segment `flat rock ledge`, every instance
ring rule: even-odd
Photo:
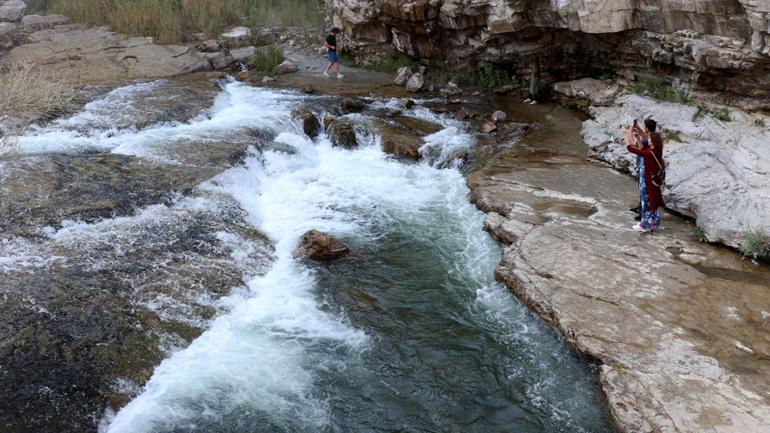
[[[607,162],[622,171],[631,173],[635,166],[635,156],[629,153],[621,143],[619,125],[630,125],[634,118],[641,120],[650,117],[658,120],[664,140],[664,157],[668,164],[667,180],[663,191],[667,207],[689,217],[696,219],[709,241],[736,247],[740,245],[745,232],[750,229],[761,229],[770,234],[770,116],[749,113],[736,109],[723,108],[719,117],[714,115],[715,107],[708,112],[693,106],[659,101],[636,95],[626,95],[618,98],[611,107],[591,107],[590,112],[593,119],[585,122],[582,129],[583,140],[588,144],[590,157]]]
[[[32,16],[27,18],[26,28],[33,31],[26,38],[26,42],[10,50],[0,61],[0,66],[22,61],[64,71],[73,78],[84,84],[90,83],[123,81],[132,79],[165,77],[212,69],[208,58],[194,49],[180,45],[161,45],[153,43],[152,37],[131,37],[111,32],[105,27],[86,28],[73,24],[60,24],[67,21],[64,17],[56,16],[40,17]]]
[[[569,148],[530,151],[532,143],[520,143],[519,150],[512,150],[467,177],[473,203],[487,214],[485,229],[504,246],[503,258],[496,270],[496,279],[510,287],[516,296],[544,320],[558,329],[570,344],[599,363],[600,379],[611,411],[621,431],[630,433],[707,432],[731,433],[770,432],[770,290],[770,271],[741,260],[731,251],[699,243],[692,233],[692,225],[672,215],[663,216],[666,229],[653,235],[642,235],[632,230],[633,215],[627,210],[635,194],[633,181],[606,167],[585,161],[585,155]],[[560,126],[543,125],[540,134]]]

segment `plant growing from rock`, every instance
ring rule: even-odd
[[[260,52],[250,59],[247,63],[251,70],[257,72],[269,73],[271,74],[275,72],[277,66],[283,62],[284,58],[282,50],[274,45],[267,48],[264,52]]]
[[[713,117],[718,120],[725,122],[729,122],[733,120],[729,112],[726,108],[721,108],[721,109],[713,113]]]
[[[45,114],[53,116],[57,116],[70,111],[76,107],[75,94],[76,80],[61,71],[50,71],[25,62],[18,62],[10,65],[0,76],[0,117],[11,114],[16,115],[36,115]]]
[[[748,228],[744,233],[740,248],[741,253],[745,256],[757,260],[761,258],[766,258],[770,257],[770,239],[764,229],[760,227],[761,228]]]
[[[522,82],[517,79],[517,77],[506,70],[491,64],[485,64],[482,68],[479,74],[479,79],[481,86],[491,89],[502,87],[506,85],[511,85],[515,88],[519,88],[522,87]]]
[[[632,90],[637,94],[650,97],[654,99],[685,104],[692,104],[693,100],[684,89],[679,88],[675,88],[669,83],[658,77],[641,77],[632,85]]]
[[[708,237],[705,232],[700,226],[696,225],[694,225],[694,233],[699,242],[704,243],[708,243],[709,241]]]

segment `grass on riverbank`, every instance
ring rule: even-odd
[[[761,228],[749,228],[744,233],[743,239],[740,246],[740,250],[743,255],[755,259],[753,260],[770,258],[770,238],[766,232]]]
[[[271,46],[264,52],[260,52],[258,53],[248,61],[248,65],[253,72],[261,72],[271,74],[275,72],[276,68],[284,59],[284,55],[281,49],[275,46]]]
[[[12,65],[0,74],[0,117],[11,114],[16,115],[33,115],[43,113],[53,115],[59,115],[73,110],[76,106],[75,93],[76,84],[74,80],[58,71],[49,71],[24,62],[20,62]]]
[[[203,32],[212,37],[216,37],[228,26],[242,24],[256,25],[261,24],[277,27],[297,27],[306,30],[323,26],[323,21],[317,0],[52,0],[49,8],[51,12],[63,14],[75,21],[90,25],[108,25],[114,31],[131,35],[150,36],[160,43],[173,43],[182,41],[186,35],[197,32]]]

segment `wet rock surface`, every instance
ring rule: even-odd
[[[0,324],[0,390],[4,397],[0,403],[0,431],[27,432],[93,432],[106,411],[119,409],[140,390],[157,365],[173,351],[190,343],[222,309],[216,301],[244,284],[244,275],[265,273],[274,258],[271,242],[246,222],[244,213],[232,200],[200,190],[201,183],[242,161],[248,145],[257,141],[257,137],[218,134],[222,141],[195,141],[166,142],[160,155],[173,159],[174,163],[103,151],[24,153],[23,149],[9,152],[0,147]],[[63,135],[80,133],[80,140],[109,139],[109,128],[140,130],[188,122],[214,100],[208,83],[185,79],[135,85],[130,92],[92,90],[98,96],[76,120],[62,119],[57,125]]]
[[[327,133],[334,146],[340,146],[346,148],[354,148],[358,146],[355,130],[353,124],[347,121],[340,119],[333,120],[328,128]]]
[[[543,119],[511,149],[489,155],[480,161],[481,168],[467,177],[474,203],[488,214],[485,228],[507,247],[495,275],[544,320],[559,329],[569,342],[601,363],[601,380],[612,411],[622,432],[729,432],[764,431],[770,423],[770,367],[767,362],[770,346],[765,319],[768,315],[770,271],[753,265],[729,251],[697,242],[690,224],[672,215],[663,215],[664,231],[644,236],[632,230],[633,216],[627,209],[637,195],[633,180],[600,165],[584,161],[588,149],[579,142],[580,121],[559,107],[543,106],[526,109],[513,107],[505,110],[524,123],[536,115]]]
[[[309,258],[316,261],[329,261],[338,259],[349,253],[349,248],[343,243],[334,237],[326,233],[316,230],[310,230],[301,236],[298,242],[298,245],[294,252],[294,257],[299,258]]]

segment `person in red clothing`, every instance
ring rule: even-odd
[[[665,205],[662,195],[662,174],[665,170],[665,164],[663,158],[663,143],[660,134],[656,132],[657,124],[653,119],[644,120],[645,129],[636,135],[638,130],[623,129],[624,137],[628,151],[637,155],[642,159],[638,161],[637,176],[640,194],[641,222],[633,227],[638,231],[649,232],[660,227],[660,220],[658,210]]]

